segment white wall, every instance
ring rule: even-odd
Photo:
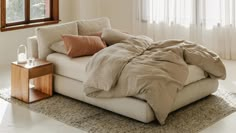
[[[77,13],[78,17],[76,18],[81,19],[89,19],[99,17],[101,14],[101,1],[103,0],[77,0],[77,4],[74,5],[78,6],[77,11],[76,11],[78,14]]]
[[[74,5],[77,6],[77,7],[75,11],[76,13],[76,18],[79,19],[86,19],[100,17],[104,16],[105,17],[109,17],[111,21],[112,27],[123,31],[132,32],[132,22],[133,0],[77,0],[77,4]]]
[[[36,28],[29,28],[31,29],[26,29],[10,31],[6,32],[0,32],[0,67],[3,65],[9,65],[11,62],[16,60],[16,51],[19,45],[22,44],[26,44],[26,38],[34,35],[34,29]],[[62,23],[65,22],[73,20],[75,16],[74,13],[74,3],[78,0],[60,0],[60,18]]]
[[[68,22],[74,20],[74,3],[79,0],[59,0],[60,4],[59,2],[59,7],[61,23],[66,22]]]
[[[12,31],[6,32],[0,32],[0,68],[2,65],[11,64],[9,63],[16,60],[16,55],[17,47],[21,44],[26,44],[26,38],[33,35],[34,34],[34,30],[32,29],[25,29],[23,30]]]
[[[132,19],[133,6],[132,1],[134,0],[101,0],[101,16],[106,16],[110,18],[111,22],[113,28],[119,29],[123,31],[132,32],[132,23],[133,17]]]

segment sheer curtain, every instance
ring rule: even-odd
[[[133,0],[134,4],[133,31],[136,34],[145,34],[155,39],[155,41],[169,39],[184,39],[199,43],[205,46],[219,54],[222,58],[227,59],[236,59],[236,4],[235,0]]]

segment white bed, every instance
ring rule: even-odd
[[[117,113],[140,121],[146,123],[148,123],[156,119],[151,108],[144,99],[145,95],[140,95],[135,97],[115,98],[111,99],[107,100],[108,99],[103,99],[91,98],[84,95],[83,88],[83,82],[87,76],[85,71],[86,65],[91,57],[84,57],[80,58],[72,59],[65,55],[57,53],[53,53],[48,56],[47,60],[53,63],[55,67],[54,84],[54,91],[60,94],[68,96],[91,104]],[[204,97],[216,91],[218,86],[218,81],[213,79],[205,78],[206,76],[203,71],[199,68],[195,66],[189,66],[189,71],[188,82],[193,82],[183,88],[178,94],[176,100],[172,109],[174,111],[180,108]]]
[[[46,59],[54,64],[55,68],[54,77],[54,91],[61,94],[102,108],[128,117],[146,123],[148,123],[156,119],[153,112],[151,108],[144,99],[143,101],[144,95],[133,97],[116,98],[110,99],[105,99],[91,98],[87,97],[83,91],[83,82],[87,76],[85,70],[86,65],[90,57],[84,57],[71,59],[68,57],[62,54],[53,53],[53,52],[50,48],[52,44],[56,42],[61,41],[61,35],[65,34],[80,35],[86,35],[92,33],[101,32],[105,28],[111,28],[110,22],[108,18],[99,18],[99,19],[79,21],[71,22],[59,25],[55,25],[47,27],[41,27],[36,29],[36,36],[28,38],[28,53],[33,57],[42,59]],[[181,91],[178,92],[172,111],[178,109],[191,103],[209,95],[217,90],[218,86],[218,80],[207,78],[203,71],[198,68],[194,66],[189,66],[190,73],[188,79],[188,83],[194,82],[184,87]]]

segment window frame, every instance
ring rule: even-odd
[[[2,32],[12,30],[14,30],[28,28],[40,26],[52,24],[55,24],[59,23],[59,0],[50,0],[50,14],[48,18],[36,19],[30,20],[30,0],[24,0],[25,2],[25,20],[23,21],[15,22],[11,23],[7,23],[6,20],[6,0],[1,0],[1,30]]]

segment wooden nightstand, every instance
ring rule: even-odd
[[[42,99],[47,98],[53,95],[52,87],[53,69],[53,64],[49,62],[36,59],[32,65],[24,64],[18,64],[17,62],[13,62],[11,65],[11,96],[23,101],[27,103],[31,103]],[[32,83],[35,85],[30,85],[30,83]]]

